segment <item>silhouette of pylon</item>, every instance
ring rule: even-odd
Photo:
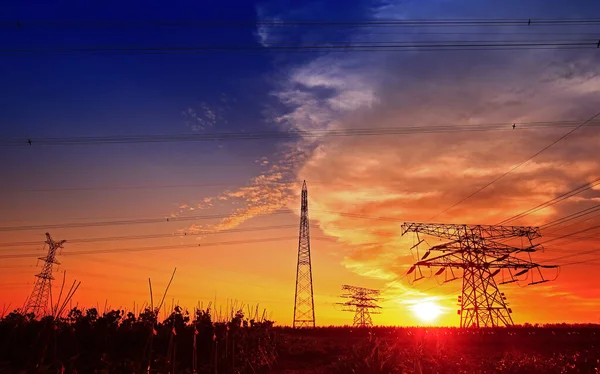
[[[51,286],[51,282],[54,278],[52,274],[54,264],[60,264],[56,259],[56,253],[57,249],[62,248],[66,240],[54,241],[51,237],[49,233],[46,233],[46,243],[48,246],[48,252],[46,257],[39,257],[40,260],[44,261],[41,272],[35,275],[36,278],[33,290],[24,309],[27,313],[32,312],[36,317],[46,313],[48,309],[48,303],[50,299]]]
[[[541,237],[540,229],[536,227],[489,225],[441,224],[431,223],[405,222],[402,226],[402,235],[411,232],[416,233],[417,242],[411,249],[416,248],[418,261],[409,269],[407,275],[413,274],[412,282],[424,278],[423,270],[431,272],[431,268],[439,268],[433,276],[443,279],[443,284],[458,279],[462,276],[463,281],[461,294],[458,298],[460,321],[460,327],[492,327],[513,325],[512,310],[508,305],[505,294],[500,292],[494,276],[500,275],[502,280],[501,285],[520,281],[532,285],[548,282],[541,269],[557,268],[557,265],[541,265],[532,261],[530,254],[543,248],[538,244],[533,244],[533,240]],[[431,247],[421,256],[418,252],[420,243],[427,242],[418,235],[426,235],[451,240]],[[520,246],[513,246],[501,241],[515,238],[528,239]],[[523,278],[527,273],[527,278]]]
[[[308,207],[308,194],[306,182],[305,180],[302,187],[301,200],[301,212],[299,234],[298,259],[297,264],[296,284],[294,310],[293,327],[315,327],[315,320],[313,290],[311,261],[309,228]]]
[[[337,304],[342,306],[344,311],[355,312],[353,324],[354,327],[369,327],[373,326],[371,314],[380,314],[379,310],[381,307],[376,303],[382,300],[379,298],[380,292],[379,290],[347,285],[342,285],[342,290],[346,291],[342,296],[343,298],[350,299],[346,302]]]

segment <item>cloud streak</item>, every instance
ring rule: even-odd
[[[272,95],[282,108],[272,118],[281,131],[346,130],[413,126],[507,124],[507,131],[487,132],[464,132],[363,137],[313,137],[287,143],[275,160],[269,159],[265,173],[251,180],[248,186],[225,192],[211,200],[240,201],[243,205],[212,229],[220,230],[234,227],[251,218],[297,205],[294,181],[305,179],[309,182],[312,214],[324,233],[350,248],[343,262],[348,269],[367,277],[390,281],[404,273],[412,258],[406,256],[411,238],[400,237],[399,222],[426,220],[498,177],[569,130],[564,128],[547,128],[543,130],[511,130],[510,124],[517,122],[584,120],[597,111],[597,99],[600,94],[600,71],[595,56],[586,51],[526,50],[522,51],[422,52],[363,54],[326,54],[282,64]],[[592,128],[584,128],[438,219],[445,222],[494,224],[600,176],[600,162],[596,156],[600,135]],[[597,190],[528,216],[517,223],[538,225],[592,205],[600,196]],[[373,19],[423,16],[427,11],[420,4],[391,3],[372,7]],[[355,30],[348,40],[376,41],[381,35]],[[258,33],[263,43],[275,37],[260,29]],[[413,292],[400,285],[391,287],[397,293]],[[483,11],[479,3],[473,3],[473,16]],[[437,34],[436,39],[449,39],[457,36]],[[388,220],[368,220],[364,217],[384,217]],[[469,29],[475,36],[479,30]],[[311,179],[320,182],[311,186]]]

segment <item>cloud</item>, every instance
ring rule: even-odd
[[[317,124],[349,130],[368,127],[374,129],[387,127],[507,123],[507,131],[393,136],[365,138],[351,137],[319,139],[318,152],[311,155],[298,173],[308,180],[317,179],[329,186],[313,188],[312,195],[322,211],[342,211],[364,215],[383,216],[401,220],[426,220],[490,182],[570,130],[562,128],[539,131],[510,131],[509,123],[578,119],[582,121],[598,110],[592,104],[600,89],[599,71],[592,55],[559,51],[521,51],[517,53],[476,51],[436,54],[416,52],[407,55],[382,53],[379,57],[384,63],[373,61],[373,55],[366,57],[364,63],[328,56],[319,58],[292,72],[292,81],[329,88],[345,87],[345,92],[366,92],[368,97],[355,106],[351,95],[337,95],[337,99],[354,109],[351,116],[344,117],[331,108],[323,111],[324,100],[311,101],[314,97],[296,95],[299,111],[306,107],[321,115],[308,118],[293,111],[289,118],[304,128]],[[567,191],[600,174],[600,164],[594,156],[594,148],[600,139],[594,131],[583,129],[446,214],[438,217],[444,222],[495,223]],[[349,245],[378,241],[380,246],[363,247],[349,254],[344,263],[353,270],[366,275],[376,274],[370,267],[379,262],[381,278],[386,279],[396,270],[389,268],[387,254],[407,245],[407,239],[398,237],[398,227],[387,223],[371,223],[362,225],[351,218],[316,212],[313,217],[319,219],[324,232]],[[539,211],[520,223],[535,224],[569,213],[567,204]],[[387,69],[375,73],[366,68],[370,62],[377,70],[384,64]],[[370,270],[360,271],[360,263]],[[364,194],[371,194],[372,198],[365,199]]]
[[[215,196],[205,198],[195,204],[196,209],[212,209],[219,205],[230,209],[231,213],[217,223],[201,225],[195,224],[190,226],[186,231],[196,233],[212,233],[234,228],[252,218],[270,214],[285,209],[289,206],[291,199],[297,197],[299,189],[294,177],[297,166],[303,162],[304,155],[284,146],[285,151],[277,162],[273,164],[269,163],[266,156],[256,161],[267,170],[258,176],[251,178],[245,186],[235,189],[225,191]],[[178,214],[182,214],[192,209],[184,204]]]
[[[269,37],[270,35],[268,27],[262,26],[258,26],[254,34],[258,42],[262,45],[267,46],[270,41]],[[257,20],[262,20],[268,18],[266,12],[266,8],[260,6],[256,6]],[[277,21],[277,19],[272,19],[273,21]]]
[[[255,163],[262,165],[260,166],[265,166],[269,165],[269,161],[267,157],[264,156],[259,159],[255,160]]]
[[[590,53],[544,50],[511,52],[448,52],[438,55],[425,52],[355,56],[326,55],[291,68],[279,89],[274,94],[290,110],[279,118],[282,126],[304,130],[380,128],[410,126],[507,124],[506,131],[367,137],[319,138],[299,144],[308,149],[306,161],[299,169],[298,176],[320,183],[311,187],[311,217],[317,220],[322,230],[350,248],[343,263],[350,270],[367,277],[389,280],[404,274],[411,259],[397,254],[410,246],[412,238],[399,235],[399,222],[427,220],[503,174],[567,132],[570,128],[547,128],[543,130],[511,130],[510,123],[570,120],[584,120],[598,110],[594,102],[600,90],[599,70]],[[550,199],[600,175],[600,162],[593,156],[600,139],[593,129],[582,129],[534,159],[437,219],[444,222],[493,224]],[[534,213],[516,223],[536,225],[590,206],[597,195],[581,197]],[[366,221],[356,216],[387,217],[395,221]],[[373,35],[357,36],[369,40]]]
[[[200,102],[197,106],[188,108],[182,112],[185,124],[192,129],[192,131],[200,132],[214,127],[220,122],[226,125],[227,121],[225,115],[226,111],[231,109],[229,102],[234,101],[222,92],[219,98],[219,103],[212,105],[204,101]]]
[[[288,73],[271,94],[283,104],[283,114],[275,115],[274,120],[280,127],[281,131],[299,130],[303,131],[326,130],[335,129],[338,118],[362,108],[368,108],[375,103],[376,99],[358,71],[352,74],[342,73],[341,67],[326,59],[316,60],[305,66],[301,66]],[[280,146],[281,150],[270,162],[266,156],[255,161],[267,168],[264,173],[250,180],[247,186],[231,191],[226,191],[219,195],[211,198],[211,202],[217,201],[223,204],[240,204],[228,218],[224,219],[218,224],[201,228],[218,231],[234,227],[254,217],[271,213],[283,208],[296,209],[296,204],[292,203],[299,192],[297,181],[302,180],[299,169],[305,165],[308,159],[318,160],[322,151],[320,147],[321,139],[308,136],[297,141],[284,143]],[[197,208],[206,208],[207,204],[199,203]],[[190,229],[200,229],[197,225]]]
[[[297,193],[292,182],[307,179],[311,190],[311,217],[325,233],[350,248],[343,262],[344,266],[361,275],[390,281],[405,273],[411,258],[406,255],[413,238],[399,234],[401,221],[424,221],[435,215],[441,222],[494,224],[600,176],[600,161],[596,156],[600,137],[593,127],[581,129],[445,214],[439,214],[553,142],[572,128],[546,127],[534,130],[512,129],[511,124],[545,121],[584,120],[597,111],[597,99],[600,92],[600,68],[590,51],[553,50],[421,52],[396,53],[328,54],[281,63],[272,95],[280,104],[279,111],[271,115],[281,131],[350,130],[416,126],[423,129],[437,125],[457,126],[456,132],[353,137],[306,137],[284,145],[280,154],[259,160],[268,169],[244,187],[215,196],[213,201],[238,201],[243,205],[213,228],[218,230],[233,227],[253,217],[289,207]],[[516,223],[538,225],[592,205],[599,198],[597,189],[591,193],[529,215]],[[410,17],[426,15],[429,8],[420,3],[390,3],[372,8],[373,18]],[[458,126],[495,124],[506,123],[506,130],[465,132]],[[377,41],[382,35],[358,30],[347,36],[349,40]],[[434,38],[451,40],[457,36],[437,28]],[[259,28],[258,33],[262,44],[274,36]],[[485,11],[477,1],[472,8],[473,16]],[[477,28],[465,30],[453,28],[453,32],[470,32],[479,37]],[[407,40],[424,37],[407,33],[400,36]],[[404,286],[393,286],[399,292],[414,292]],[[264,7],[259,16],[269,13]],[[493,39],[507,36],[489,35]],[[440,0],[441,7],[449,4]]]

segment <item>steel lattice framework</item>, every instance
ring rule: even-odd
[[[46,257],[41,257],[38,259],[44,261],[41,272],[35,275],[36,278],[34,287],[25,307],[25,311],[34,313],[35,316],[40,316],[47,312],[51,285],[51,281],[55,278],[52,276],[53,266],[61,264],[56,260],[56,253],[58,249],[62,249],[66,240],[54,241],[49,233],[46,233],[46,243],[48,246],[48,252]]]
[[[299,239],[295,295],[294,312],[293,327],[315,327],[315,322],[314,304],[311,260],[308,208],[308,194],[306,181],[303,182],[301,196],[301,212],[299,234]]]
[[[530,285],[547,282],[542,273],[541,268],[556,268],[556,265],[539,265],[531,260],[531,254],[540,248],[538,244],[533,244],[532,240],[541,237],[538,227],[474,225],[438,224],[407,222],[402,225],[402,235],[411,232],[416,233],[417,242],[411,249],[417,248],[418,261],[409,269],[408,274],[414,273],[413,281],[424,278],[422,268],[439,267],[434,276],[444,276],[444,283],[460,278],[460,274],[455,274],[455,270],[462,271],[462,293],[458,299],[460,308],[458,311],[461,327],[479,327],[508,326],[513,325],[512,311],[508,306],[505,295],[499,291],[494,277],[502,272],[502,280],[499,284],[517,282],[519,277],[531,272]],[[421,257],[418,253],[418,246],[425,241],[420,238],[419,234],[451,240],[445,243],[429,247]],[[527,238],[527,245],[514,247],[498,241],[513,238]],[[526,254],[528,259],[518,258],[519,254]],[[434,257],[428,257],[433,253],[438,254]]]
[[[369,327],[373,325],[371,314],[379,314],[378,309],[382,308],[375,303],[381,300],[379,297],[380,291],[375,289],[371,289],[348,285],[342,285],[342,290],[347,292],[340,297],[350,299],[346,302],[337,304],[343,306],[343,311],[355,312],[353,326],[358,327]]]

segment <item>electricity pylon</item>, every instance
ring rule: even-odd
[[[56,259],[56,253],[57,249],[62,249],[66,240],[54,241],[51,237],[49,233],[46,233],[46,243],[48,246],[48,252],[46,257],[41,257],[38,259],[44,261],[41,272],[35,275],[36,278],[34,287],[25,307],[25,312],[33,312],[35,316],[39,316],[47,311],[51,286],[51,282],[54,278],[52,274],[54,264],[60,264]]]
[[[539,227],[440,224],[406,222],[402,226],[402,235],[413,231],[417,236],[417,243],[411,249],[416,248],[419,259],[409,270],[408,274],[414,273],[413,281],[423,278],[422,268],[439,267],[434,276],[440,276],[444,273],[444,283],[460,278],[460,274],[455,274],[462,270],[462,294],[458,298],[460,309],[460,327],[488,327],[513,325],[512,311],[508,306],[505,295],[499,291],[494,277],[501,273],[502,281],[498,284],[505,284],[520,281],[519,277],[531,272],[530,285],[546,282],[540,268],[556,268],[556,265],[539,265],[531,260],[531,253],[537,251],[539,244],[533,244],[532,240],[541,237]],[[418,246],[425,241],[418,237],[422,234],[447,239],[451,241],[428,248],[422,257],[418,255]],[[514,247],[498,241],[512,238],[525,238],[529,241],[526,246]],[[527,254],[528,259],[518,258],[518,254]],[[435,257],[428,258],[432,253],[440,253]],[[535,269],[540,276],[536,279]]]
[[[299,234],[299,239],[295,295],[294,312],[293,327],[315,327],[315,320],[313,290],[311,260],[308,209],[308,195],[306,181],[304,181],[301,194],[301,212]]]
[[[378,309],[382,308],[375,303],[381,300],[378,296],[380,295],[380,290],[371,289],[348,285],[342,285],[342,291],[348,291],[341,296],[343,298],[351,299],[346,302],[337,304],[344,307],[343,311],[355,312],[353,326],[358,327],[369,327],[373,325],[371,314],[379,314]]]

